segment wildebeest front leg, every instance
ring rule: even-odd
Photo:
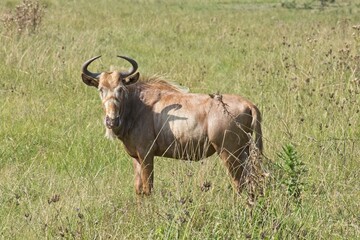
[[[145,157],[141,158],[140,162],[141,170],[141,177],[143,194],[148,195],[150,194],[153,188],[154,175],[153,171],[154,171],[153,163],[154,157],[152,154],[147,154]]]
[[[143,190],[142,187],[141,170],[141,165],[138,159],[134,158],[133,159],[133,163],[135,179],[134,182],[136,194],[142,194]]]

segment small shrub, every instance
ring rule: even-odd
[[[292,1],[286,1],[281,3],[281,6],[285,8],[292,9],[297,7],[296,1],[294,0]]]
[[[27,33],[34,33],[38,28],[42,21],[44,13],[44,7],[37,1],[27,0],[23,0],[22,4],[17,5],[14,11],[10,11],[4,14],[1,18],[1,20],[7,33],[16,33],[20,34]]]
[[[325,7],[328,6],[328,3],[335,3],[335,0],[320,0],[321,6],[321,7]]]
[[[305,184],[302,179],[303,178],[303,174],[307,171],[305,166],[303,162],[301,161],[295,148],[292,144],[288,144],[282,147],[282,152],[278,153],[279,161],[274,164],[282,171],[279,181],[286,186],[288,195],[294,199],[297,204],[301,204],[301,195],[303,188]]]
[[[316,3],[320,3],[320,7],[323,8],[328,6],[330,2],[331,3],[335,3],[335,0],[313,0],[311,1],[310,1],[303,3],[303,8],[306,9],[312,9],[314,4],[317,5]],[[297,3],[296,0],[291,0],[293,1],[285,1],[281,2],[281,6],[285,8],[291,9],[295,9],[299,8]],[[301,6],[300,7],[301,9]]]

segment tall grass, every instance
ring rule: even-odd
[[[285,238],[327,239],[334,238],[355,239],[360,233],[358,210],[360,195],[359,175],[360,137],[360,101],[359,2],[337,2],[329,7],[309,10],[284,8],[277,1],[212,1],[195,0],[181,1],[68,1],[48,0],[43,2],[46,7],[41,24],[35,33],[21,36],[10,35],[1,27],[0,69],[0,236],[4,239],[74,238],[148,239],[206,239]],[[91,68],[95,70],[107,70],[113,65],[121,67],[124,63],[115,57],[119,54],[129,55],[139,62],[141,75],[161,74],[190,88],[192,92],[213,93],[236,93],[251,99],[262,110],[265,145],[265,164],[271,174],[263,196],[258,198],[253,206],[248,206],[246,196],[236,196],[219,158],[215,156],[203,161],[195,163],[158,158],[155,163],[155,193],[148,198],[139,198],[134,194],[132,165],[121,144],[104,139],[101,104],[96,92],[83,84],[80,78],[80,67],[85,60],[100,53],[104,56]],[[284,174],[274,166],[283,145],[293,143],[307,170],[300,208],[274,174]],[[7,0],[0,3],[0,11],[5,12],[14,8],[19,2]]]

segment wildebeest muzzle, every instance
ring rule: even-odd
[[[120,117],[112,118],[111,118],[108,116],[106,116],[105,119],[105,124],[107,128],[111,129],[119,127],[120,123]]]

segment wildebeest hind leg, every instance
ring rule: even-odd
[[[245,165],[248,155],[246,151],[246,149],[240,149],[236,151],[231,152],[225,149],[223,149],[219,152],[218,150],[219,155],[227,169],[234,184],[234,186],[237,192],[240,193],[245,183],[245,179],[246,175]]]

